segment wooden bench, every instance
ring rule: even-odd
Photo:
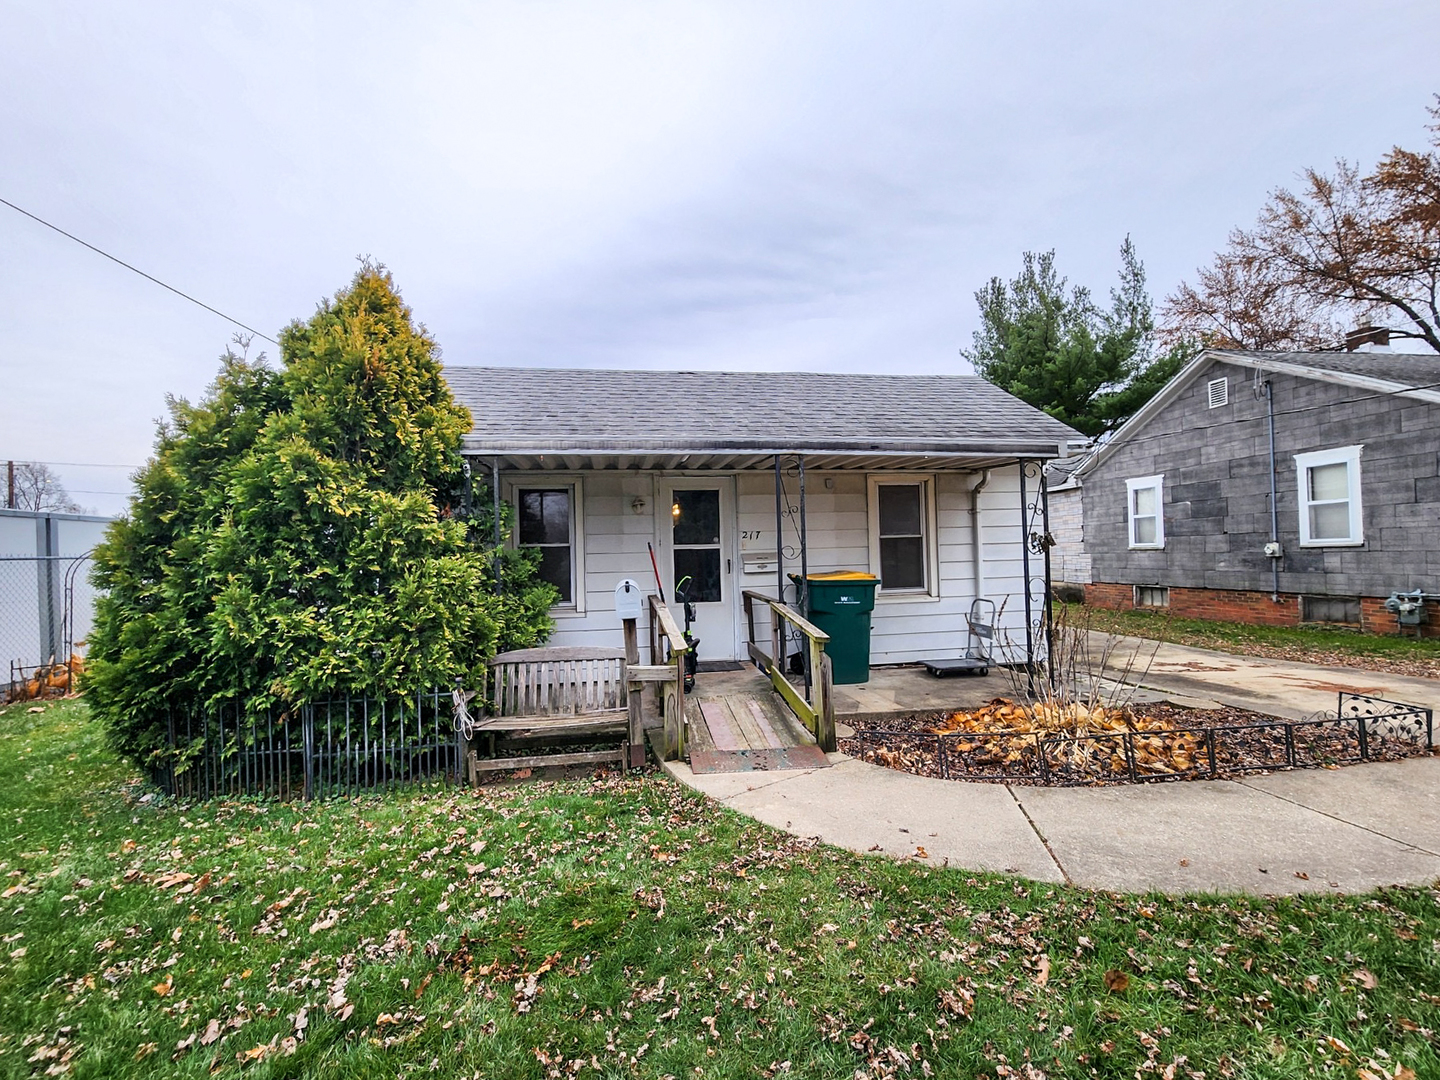
[[[629,693],[631,681],[644,678],[646,670],[628,665],[624,649],[573,647],[523,649],[500,654],[489,661],[484,699],[488,704],[485,714],[472,718],[465,706],[475,694],[456,692],[456,715],[467,741],[466,759],[472,784],[482,772],[534,767],[619,761],[628,770],[632,738],[640,739],[639,695]],[[511,757],[495,757],[497,737],[509,744],[539,741],[595,741],[615,739],[619,745],[611,749]],[[480,757],[479,744],[485,742],[489,756]]]

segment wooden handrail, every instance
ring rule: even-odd
[[[648,600],[651,616],[651,665],[660,665],[662,661],[662,643],[668,643],[670,654],[668,664],[673,668],[673,676],[669,679],[655,684],[660,698],[664,721],[662,754],[668,759],[683,759],[686,743],[685,663],[689,645],[661,596],[650,594]]]
[[[811,623],[792,608],[756,590],[744,590],[742,596],[748,601],[760,600],[769,606],[799,630],[802,634],[823,644],[829,641],[829,635]],[[750,604],[746,603],[747,615],[750,610]]]
[[[679,627],[665,602],[657,595],[651,594],[648,598],[652,617],[666,636],[672,653],[682,653],[688,650],[688,646]],[[652,661],[658,662],[658,657],[653,657]]]
[[[784,603],[756,590],[743,590],[742,595],[747,631],[749,655],[761,670],[769,675],[772,685],[795,714],[812,733],[821,749],[827,753],[836,750],[833,696],[833,678],[831,661],[823,647],[830,639],[828,635]],[[810,675],[808,682],[808,699],[786,678],[785,635],[782,627],[786,623],[792,624],[806,639],[806,658]],[[753,617],[754,606],[757,601],[770,608],[770,649],[768,653],[756,644]]]

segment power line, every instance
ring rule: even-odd
[[[212,313],[273,344],[280,344],[275,339],[259,331],[169,284],[51,223],[7,200],[0,198],[0,202],[12,209],[106,258]]]
[[[109,463],[93,463],[54,461],[30,458],[25,458],[22,462],[30,464],[40,464],[58,466],[92,468],[134,469],[141,467],[137,465]],[[21,463],[22,459],[17,457],[13,459],[17,464]]]

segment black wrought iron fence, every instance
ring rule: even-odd
[[[450,691],[431,690],[404,698],[341,697],[289,709],[272,709],[259,716],[236,705],[201,713],[173,714],[169,722],[169,756],[155,779],[167,792],[182,798],[253,795],[283,799],[336,797],[426,784],[447,785],[461,781],[464,746],[454,724]]]
[[[1161,730],[1116,731],[1074,737],[1029,733],[936,732],[857,728],[845,749],[872,763],[944,779],[1018,782],[1041,785],[1076,785],[1103,782],[1148,782],[1219,777],[1274,769],[1316,767],[1388,759],[1434,748],[1433,710],[1358,694],[1340,693],[1335,714],[1294,721],[1279,719],[1263,722],[1191,726],[1177,725]]]

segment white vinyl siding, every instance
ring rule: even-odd
[[[1127,480],[1127,512],[1128,546],[1132,549],[1162,549],[1165,542],[1163,512],[1163,474]]]
[[[576,528],[583,533],[581,609],[556,608],[551,645],[619,646],[621,626],[614,615],[614,588],[622,578],[633,578],[649,594],[655,586],[646,542],[658,543],[654,516],[663,474],[636,470],[586,471]],[[881,596],[872,617],[871,654],[873,664],[892,664],[959,655],[966,639],[965,616],[974,597],[973,550],[977,529],[970,513],[970,491],[979,477],[971,472],[924,474],[930,480],[932,594]],[[1025,606],[1021,582],[1022,550],[1018,469],[997,467],[978,501],[985,595],[1002,607],[996,648],[1006,656],[1024,652]],[[856,471],[816,472],[807,474],[808,567],[812,573],[842,570],[880,571],[871,561],[869,475]],[[735,473],[738,555],[776,551],[774,476],[769,470]],[[737,560],[734,595],[737,658],[744,658],[745,628],[739,591],[750,588],[774,596],[776,584],[773,562],[764,573],[745,573]],[[786,516],[783,538],[786,574],[799,572],[797,516]],[[506,488],[553,488],[560,476],[504,475]],[[789,504],[798,506],[798,480],[793,474],[785,477]],[[648,658],[648,611],[640,629],[642,660]],[[757,634],[768,641],[768,624],[757,614]],[[658,504],[665,529],[670,527],[669,504]],[[716,473],[689,473],[689,479],[714,479]],[[787,579],[787,600],[794,601],[793,588]]]
[[[1296,455],[1300,542],[1302,547],[1357,546],[1364,543],[1360,463],[1361,445],[1351,446]]]

